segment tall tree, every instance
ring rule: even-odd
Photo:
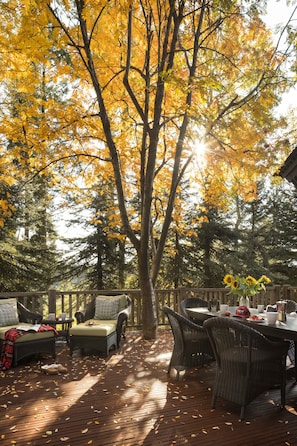
[[[70,239],[65,239],[71,249],[67,256],[69,267],[67,273],[68,278],[75,277],[81,286],[98,289],[115,288],[125,288],[125,281],[128,270],[128,264],[125,260],[126,249],[125,244],[125,236],[120,233],[116,233],[117,227],[113,228],[113,232],[109,231],[112,219],[113,219],[115,193],[109,182],[107,182],[92,190],[87,189],[85,193],[88,197],[93,196],[92,201],[88,206],[88,211],[89,217],[88,221],[80,221],[80,225],[86,229],[86,236],[74,236]],[[69,219],[67,226],[71,228],[73,225],[77,226],[81,217],[80,211],[85,199],[81,194],[73,200],[77,201],[74,210],[73,217]]]
[[[262,257],[269,266],[270,275],[274,283],[296,285],[297,270],[296,259],[297,233],[297,217],[296,200],[297,196],[296,189],[291,185],[284,183],[270,187],[267,193],[267,184],[260,197],[258,204],[264,211],[265,216],[262,219],[262,223],[258,229],[259,236],[258,237]]]
[[[259,172],[268,167],[274,154],[270,146],[264,146],[266,136],[278,125],[273,117],[273,106],[277,104],[279,91],[286,86],[280,69],[282,60],[273,49],[271,39],[259,15],[264,1],[224,2],[216,0],[101,0],[87,0],[25,1],[17,7],[13,1],[8,0],[6,6],[14,6],[14,30],[5,41],[11,55],[7,62],[13,64],[16,50],[21,53],[22,77],[26,79],[26,89],[32,88],[34,82],[32,66],[46,60],[46,74],[51,71],[51,78],[45,76],[45,82],[55,83],[59,79],[67,80],[69,87],[67,104],[39,99],[46,111],[43,126],[33,126],[34,109],[26,110],[32,124],[27,130],[30,137],[30,146],[40,150],[40,157],[32,161],[32,168],[40,170],[62,161],[64,166],[76,157],[76,162],[88,167],[87,178],[113,178],[117,194],[117,200],[113,223],[118,222],[136,250],[138,261],[138,273],[143,302],[143,334],[147,339],[156,336],[156,318],[154,288],[158,275],[176,200],[176,193],[193,157],[192,141],[195,135],[208,142],[209,152],[208,160],[212,178],[206,199],[220,204],[221,196],[230,191],[252,199],[256,193],[253,183]],[[90,172],[89,160],[92,156],[95,161]],[[136,197],[140,203],[134,207]]]

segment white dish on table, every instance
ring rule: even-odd
[[[248,318],[246,319],[250,322],[257,323],[262,323],[266,320],[264,319],[256,319]]]
[[[193,309],[193,308],[190,310],[194,310],[196,312],[203,313],[207,313],[209,312],[208,308],[204,307],[199,307],[201,308],[197,308]]]

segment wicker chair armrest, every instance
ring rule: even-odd
[[[187,330],[190,330],[197,333],[197,332],[201,333],[205,333],[205,330],[202,325],[200,325],[194,322],[190,319],[183,319],[182,322],[183,325],[187,327]]]
[[[22,303],[18,302],[17,301],[17,305],[19,317],[20,322],[30,323],[35,324],[40,324],[43,318],[42,314],[38,313],[32,312],[25,307]]]
[[[262,333],[255,329],[255,328],[243,325],[245,326],[242,327],[242,331],[246,331],[247,334],[251,333],[251,335],[254,340],[253,342],[257,344],[260,348],[265,348],[265,350],[271,352],[271,354],[275,356],[275,357],[279,357],[279,352],[282,352],[282,354],[286,354],[290,344],[290,342],[286,340],[274,340],[270,339]]]
[[[123,310],[118,313],[117,320],[117,326],[118,326],[122,325],[124,321],[128,320],[128,318],[130,314],[131,313],[127,310],[129,309],[127,308]]]
[[[267,344],[269,347],[270,352],[276,357],[280,356],[278,352],[282,352],[283,355],[286,355],[290,346],[290,341],[286,340],[279,341],[271,340],[267,338],[266,337]]]
[[[121,338],[125,338],[125,331],[127,322],[129,317],[131,313],[132,304],[131,300],[128,296],[127,299],[127,307],[119,312],[117,318],[117,329],[116,327],[117,335],[117,342],[118,346],[119,346]]]
[[[86,311],[84,310],[80,310],[78,311],[77,311],[74,315],[76,319],[78,325],[79,324],[85,322],[86,318],[85,317]]]
[[[127,295],[127,307],[119,312],[118,315],[118,317],[122,314],[128,315],[126,316],[129,317],[131,313],[132,308],[132,304],[131,300]]]
[[[192,342],[192,341],[197,342],[205,343],[207,340],[207,344],[210,343],[208,336],[205,329],[201,326],[197,324],[193,323],[190,324],[183,322],[181,324],[183,328],[182,329],[184,340],[185,343]],[[186,321],[191,322],[191,319]]]

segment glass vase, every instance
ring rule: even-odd
[[[239,305],[242,306],[246,306],[248,309],[250,305],[249,298],[248,296],[241,296],[240,298]]]

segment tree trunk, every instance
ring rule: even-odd
[[[146,255],[144,260],[140,254],[138,258],[139,270],[139,282],[141,291],[142,301],[142,327],[143,325],[142,333],[144,339],[156,339],[157,333],[157,319],[156,304],[155,293],[151,278],[149,272],[149,263]]]

